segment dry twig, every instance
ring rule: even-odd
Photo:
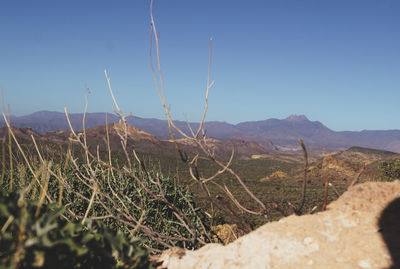
[[[326,210],[327,202],[328,187],[329,183],[329,178],[326,178],[324,192],[324,199],[322,207],[322,211],[325,211]]]
[[[350,187],[352,187],[358,180],[364,171],[366,167],[366,165],[364,162],[359,171],[349,186]]]
[[[308,154],[304,143],[302,139],[299,139],[299,142],[302,148],[304,156],[304,174],[303,178],[302,195],[301,202],[299,206],[295,211],[296,214],[301,215],[301,211],[304,205],[306,196],[307,179],[308,167]]]

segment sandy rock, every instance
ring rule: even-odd
[[[276,171],[274,172],[268,176],[260,179],[259,181],[261,182],[265,182],[270,180],[279,179],[283,179],[288,177],[288,174],[282,171]]]
[[[239,229],[236,224],[222,224],[224,225],[211,226],[211,231],[215,234],[215,238],[213,238],[214,242],[218,243],[220,240],[225,245],[234,241],[241,236],[245,234],[243,230]]]
[[[333,154],[324,157],[322,161],[315,166],[310,167],[309,177],[326,178],[329,174],[329,177],[338,179],[339,178],[351,178],[353,177],[358,173],[360,163],[356,162],[352,162],[347,160],[343,160],[338,158]],[[302,174],[299,175],[302,177]]]
[[[388,183],[370,182],[353,186],[336,201],[330,204],[327,211],[311,215],[286,217],[277,222],[269,223],[225,246],[218,244],[209,244],[196,251],[180,250],[169,250],[163,253],[161,258],[163,262],[162,266],[170,269],[181,268],[336,268],[344,269],[349,268],[400,268],[400,181]]]

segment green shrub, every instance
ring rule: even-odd
[[[148,227],[157,234],[176,239],[160,239],[171,245],[190,248],[196,248],[202,245],[198,240],[190,240],[182,241],[177,238],[193,238],[193,234],[184,226],[167,204],[152,196],[141,187],[135,179],[131,176],[115,172],[113,177],[107,178],[107,172],[99,165],[92,165],[92,169],[96,170],[95,178],[98,188],[98,193],[87,217],[113,215],[110,217],[94,221],[114,231],[120,231],[126,236],[140,238],[139,244],[150,249],[165,249],[165,245],[161,244],[139,229],[135,229],[135,223],[123,216],[118,210],[126,206],[126,210],[135,219],[141,221],[141,225]],[[39,180],[43,182],[44,179],[48,181],[47,193],[54,201],[58,201],[65,205],[66,209],[78,216],[84,216],[89,204],[88,199],[82,199],[81,195],[90,199],[93,192],[90,182],[86,182],[79,179],[79,173],[86,174],[88,167],[84,164],[79,164],[78,168],[71,165],[57,164],[50,168],[57,173],[61,174],[68,186],[63,186],[63,192],[60,200],[60,181],[53,175],[49,175],[48,180],[41,172],[35,173],[40,176]],[[147,173],[137,168],[135,174],[151,192],[158,196],[162,195],[172,204],[187,216],[193,224],[196,235],[206,241],[207,237],[201,223],[207,227],[207,218],[194,203],[192,193],[178,184],[175,178],[168,177],[156,172],[151,171]],[[23,173],[20,168],[14,174],[14,186],[21,189],[33,182],[26,197],[37,202],[39,198],[40,189],[33,176],[27,169]],[[7,172],[4,183],[0,188],[8,191],[8,174]],[[112,192],[117,193],[119,198],[114,197]],[[38,164],[36,171],[41,169]],[[82,221],[78,217],[75,221]],[[110,211],[105,210],[105,205]],[[108,200],[106,196],[113,198]],[[20,175],[25,175],[22,179]]]
[[[400,178],[400,159],[396,159],[396,160],[387,161],[383,162],[379,165],[379,169],[384,173],[387,178],[392,179],[396,179]]]
[[[2,229],[0,233],[0,268],[118,268],[150,268],[148,257],[148,250],[138,246],[138,238],[129,240],[120,232],[115,232],[98,223],[83,225],[70,222],[63,218],[65,207],[58,208],[55,204],[44,205],[41,209],[38,217],[34,217],[38,202],[25,199],[23,195],[19,195],[14,192],[8,193],[2,191],[0,199],[0,225]]]

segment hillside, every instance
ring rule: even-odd
[[[328,155],[316,162],[311,166],[309,175],[310,179],[323,182],[327,178],[339,185],[348,185],[359,172],[363,165],[366,166],[359,180],[369,178],[377,177],[381,176],[379,171],[377,168],[379,163],[387,159],[397,155],[396,153],[387,151],[366,148],[358,147],[351,147],[349,149]],[[298,177],[302,176],[300,171]]]
[[[351,147],[351,148],[333,155],[334,157],[342,160],[346,160],[360,163],[364,163],[368,165],[378,160],[380,160],[392,157],[392,156],[396,155],[396,153],[389,151],[372,149],[368,148],[358,147]]]
[[[306,144],[311,154],[316,155],[322,155],[339,150],[344,150],[353,146],[372,148],[396,152],[400,152],[400,130],[365,130],[358,132],[343,131],[339,132],[334,131],[325,126],[321,122],[308,120],[304,115],[301,116],[293,115],[283,119],[270,119],[259,121],[253,121],[243,122],[236,125],[218,121],[206,122],[204,125],[204,129],[209,137],[213,137],[222,141],[239,140],[252,141],[257,143],[267,150],[271,151],[290,152],[296,152],[301,150],[297,142],[298,138],[302,138]],[[70,129],[63,113],[57,112],[42,111],[25,116],[11,118],[12,125],[18,127],[28,127],[38,132],[44,132]],[[128,123],[144,131],[152,134],[161,140],[170,139],[167,120],[141,118],[132,116],[127,119]],[[86,127],[92,127],[106,124],[106,113],[87,113],[86,118]],[[78,130],[82,128],[82,113],[70,114],[71,123],[74,129]],[[186,122],[182,121],[175,121],[176,126],[189,133]],[[113,123],[119,121],[118,117],[112,114],[108,114],[108,123]],[[199,123],[190,123],[193,129],[198,128]],[[0,119],[0,125],[5,126],[4,121]],[[177,134],[178,138],[182,136]]]
[[[134,149],[139,153],[163,158],[178,157],[177,152],[172,140],[160,140],[155,136],[127,123],[127,145],[128,151]],[[233,147],[235,154],[235,158],[239,159],[243,158],[250,159],[252,155],[259,154],[267,154],[270,152],[255,142],[248,142],[241,140],[227,141],[223,141],[213,138],[208,138],[207,142],[211,149],[221,158],[226,159],[231,155]],[[71,132],[66,130],[39,133],[29,128],[25,128],[11,127],[19,143],[33,146],[32,135],[39,145],[57,145],[57,149],[61,146],[67,147],[71,136]],[[94,127],[86,128],[86,132],[87,142],[90,149],[95,151],[98,147],[101,152],[107,151],[107,139],[106,126],[96,126]],[[120,134],[124,135],[123,125],[120,123],[112,123],[108,125],[110,147],[112,151],[122,151]],[[194,142],[190,142],[185,139],[178,139],[178,143],[184,151],[190,155],[194,155],[200,152],[199,148]],[[8,131],[6,127],[0,127],[0,138],[5,139],[8,135]],[[83,130],[78,129],[74,132],[83,134]],[[50,149],[52,147],[45,147]]]

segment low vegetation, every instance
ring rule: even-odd
[[[382,162],[379,166],[379,169],[383,172],[387,179],[387,180],[391,180],[400,178],[400,159],[395,159],[393,160],[386,161]]]
[[[150,268],[148,257],[149,251],[137,243],[140,239],[133,237],[129,239],[121,232],[112,230],[98,222],[89,223],[85,225],[72,222],[65,216],[65,206],[60,207],[55,203],[40,206],[37,200],[28,199],[24,190],[18,192],[9,192],[2,190],[0,198],[0,222],[2,226],[0,237],[0,268],[7,268],[128,268]]]

